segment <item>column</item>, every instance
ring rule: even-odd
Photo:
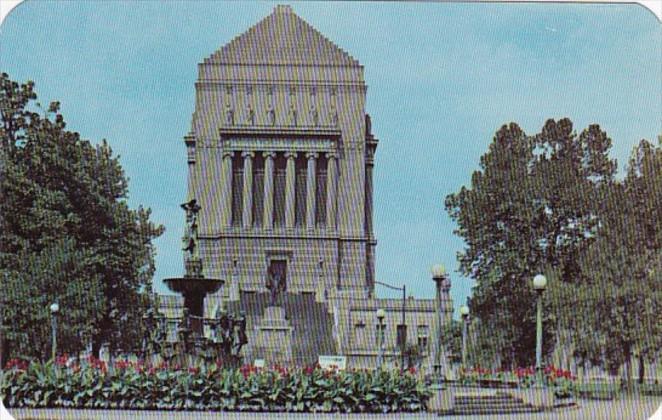
[[[275,152],[264,152],[263,155],[265,159],[264,189],[264,202],[263,225],[264,228],[269,230],[273,228],[273,203],[274,167]]]
[[[295,222],[295,184],[296,180],[295,161],[298,153],[292,152],[285,153],[286,160],[286,180],[285,203],[285,208],[286,228],[290,229],[294,228]]]
[[[336,196],[337,186],[337,155],[334,153],[327,153],[327,190],[326,221],[326,225],[328,230],[334,231],[336,228],[336,218],[337,200]]]
[[[306,200],[306,225],[308,229],[314,229],[315,225],[315,209],[316,187],[316,159],[319,155],[316,153],[306,153],[307,163],[307,177]]]
[[[224,151],[222,155],[221,178],[221,194],[220,192],[221,210],[220,219],[222,228],[226,228],[230,226],[231,221],[232,207],[232,160],[233,152],[229,151]]]
[[[244,158],[243,177],[243,204],[242,223],[244,228],[250,228],[252,225],[252,209],[253,205],[252,201],[253,195],[252,193],[253,185],[253,169],[252,160],[254,156],[254,152],[243,152],[242,157]]]

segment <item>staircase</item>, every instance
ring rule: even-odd
[[[526,403],[520,398],[515,397],[507,392],[501,391],[487,393],[472,393],[456,394],[454,400],[453,414],[460,415],[496,415],[522,413],[531,413],[540,411],[535,407]]]
[[[310,293],[297,294],[285,293],[280,297],[280,304],[285,310],[285,315],[293,327],[292,344],[292,355],[294,365],[303,366],[317,363],[319,355],[331,355],[336,354],[335,344],[332,336],[333,326],[333,317],[328,311],[325,303],[316,302],[314,294]],[[244,311],[247,317],[247,328],[252,328],[263,316],[264,310],[270,303],[270,293],[249,293],[241,292],[239,302],[229,302],[228,309],[232,312]]]

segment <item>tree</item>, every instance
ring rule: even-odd
[[[662,260],[662,229],[659,205],[662,200],[662,149],[644,140],[634,149],[624,181],[615,183],[605,192],[601,205],[601,222],[596,240],[581,257],[580,265],[584,275],[587,290],[586,295],[592,297],[591,311],[596,315],[584,321],[603,336],[607,365],[614,375],[625,364],[625,381],[629,383],[632,376],[631,359],[637,352],[640,363],[640,382],[644,375],[644,361],[656,358],[662,345]]]
[[[0,184],[0,267],[4,280],[1,318],[11,329],[8,333],[15,352],[42,358],[48,354],[48,304],[58,300],[61,307],[60,319],[61,349],[71,351],[79,350],[91,340],[97,352],[101,343],[107,341],[115,348],[129,349],[138,341],[140,318],[147,304],[154,270],[154,251],[152,240],[162,234],[164,228],[150,222],[150,209],[130,209],[127,203],[128,183],[119,161],[105,140],[96,146],[67,129],[58,102],[52,102],[45,112],[37,101],[33,83],[18,84],[3,73],[0,78],[0,106],[2,114]]]
[[[470,303],[472,314],[485,323],[503,332],[503,348],[499,349],[503,365],[532,365],[535,340],[534,318],[535,296],[530,281],[536,273],[556,271],[561,282],[573,284],[580,280],[581,272],[577,264],[578,256],[592,240],[598,225],[596,202],[601,186],[612,182],[617,163],[607,156],[612,140],[596,125],[592,125],[577,135],[570,119],[548,120],[538,135],[528,136],[515,124],[504,125],[496,134],[487,153],[480,158],[480,170],[473,172],[470,188],[463,187],[456,193],[446,196],[446,209],[458,225],[456,233],[465,239],[467,247],[458,256],[461,272],[477,281]],[[551,336],[558,327],[556,315],[546,311],[545,336]],[[552,346],[548,339],[543,342],[547,353]]]

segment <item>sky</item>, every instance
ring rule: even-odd
[[[459,275],[456,254],[464,248],[463,240],[452,232],[457,228],[444,209],[444,198],[467,184],[499,126],[515,121],[529,134],[538,133],[547,119],[569,117],[579,132],[590,124],[599,123],[613,140],[612,154],[622,170],[634,145],[644,138],[654,140],[662,131],[662,25],[648,9],[636,4],[549,4],[300,2],[292,4],[294,11],[365,66],[367,106],[379,144],[374,169],[375,234],[377,238],[376,280],[397,285],[406,284],[408,292],[419,298],[435,296],[429,268],[437,262],[446,265],[452,280],[451,294],[457,310],[471,292],[473,281]],[[153,221],[165,225],[166,233],[157,240],[155,290],[166,291],[160,279],[183,274],[183,259],[180,249],[184,215],[178,205],[186,198],[186,154],[182,136],[189,133],[198,63],[271,12],[276,2],[64,2],[27,0],[12,11],[0,27],[0,69],[18,81],[34,80],[41,103],[59,100],[69,128],[95,143],[107,138],[129,178],[129,205],[151,207]],[[379,297],[398,296],[384,289],[376,289]]]

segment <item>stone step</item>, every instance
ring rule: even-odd
[[[499,392],[494,394],[485,394],[481,393],[456,395],[454,399],[454,406],[453,413],[464,415],[471,414],[478,415],[483,414],[488,415],[495,415],[515,413],[528,413],[540,411],[528,403],[524,403],[522,399],[513,396],[507,393]]]
[[[523,399],[510,396],[503,396],[481,397],[455,396],[455,401],[480,401],[484,402],[513,401],[521,401]]]
[[[540,410],[524,407],[526,408],[515,408],[503,410],[495,409],[472,409],[468,410],[460,409],[454,409],[452,414],[461,415],[502,415],[520,413],[530,413],[539,412]]]
[[[531,405],[519,403],[511,403],[489,404],[472,404],[474,403],[466,404],[457,404],[457,403],[453,406],[457,409],[496,409],[503,410],[517,408],[533,408]]]

